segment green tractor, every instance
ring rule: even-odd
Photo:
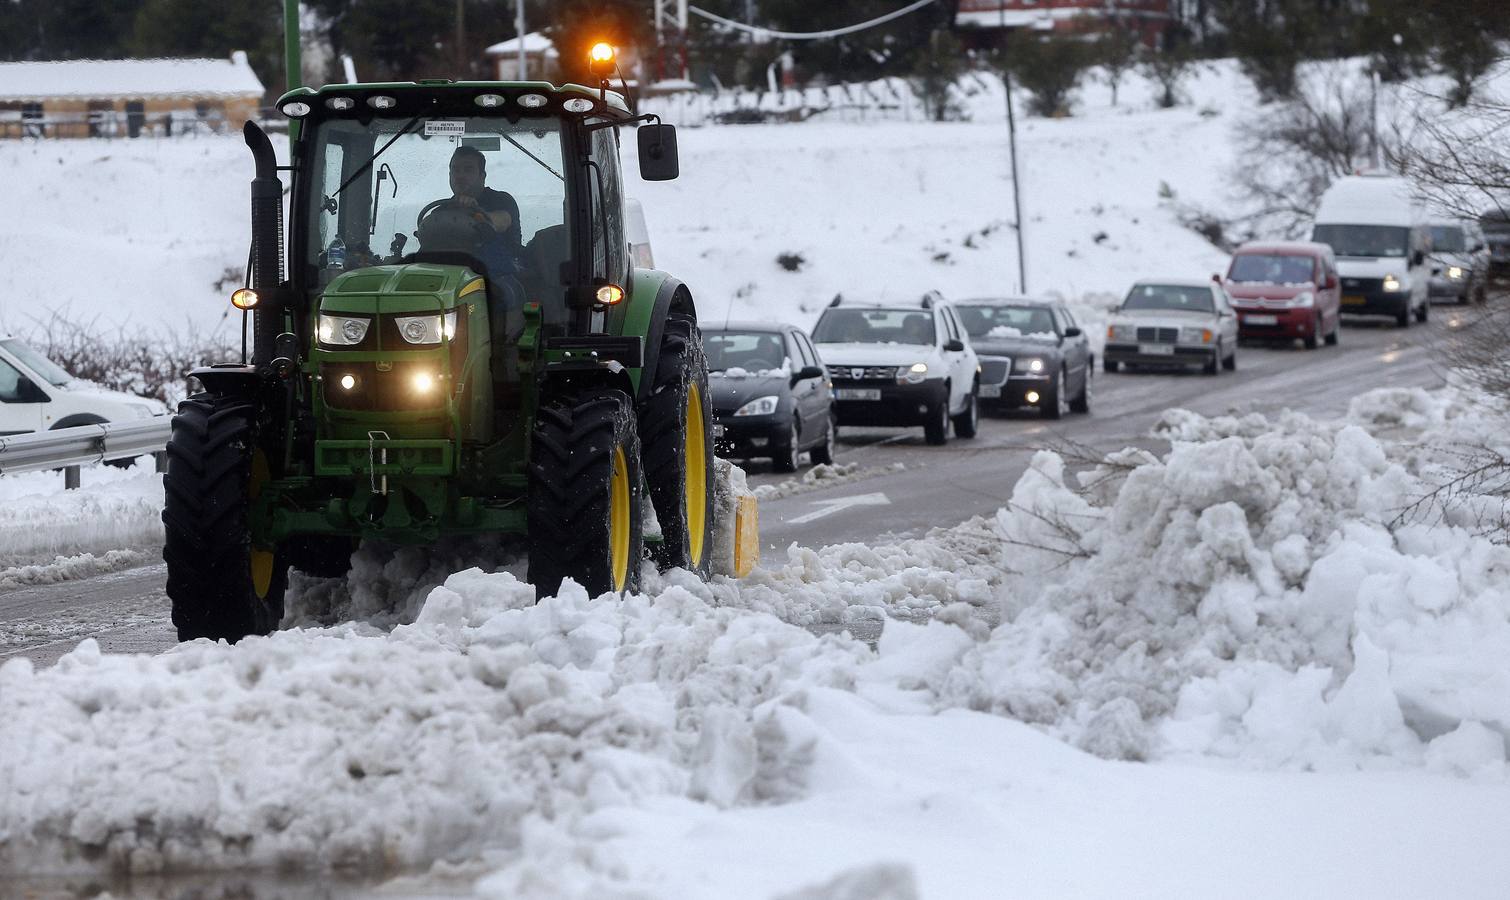
[[[251,286],[233,294],[232,304],[249,312],[252,346],[241,362],[195,369],[204,390],[183,401],[173,422],[165,481],[167,590],[179,639],[228,639],[270,632],[281,618],[289,568],[328,578],[346,573],[359,540],[423,546],[454,535],[519,535],[528,546],[528,580],[546,597],[571,577],[593,594],[634,590],[643,554],[659,565],[708,573],[713,552],[714,462],[706,367],[693,297],[687,287],[666,272],[634,267],[626,237],[618,142],[624,125],[645,123],[605,81],[598,89],[571,84],[431,81],[296,88],[278,102],[290,122],[290,165],[278,166],[270,140],[254,122],[244,129],[253,156]],[[657,122],[637,129],[642,178],[663,181],[678,175],[675,131]],[[282,170],[290,172],[288,244],[284,252]],[[734,543],[748,557],[754,534],[744,532]]]

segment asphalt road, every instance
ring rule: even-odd
[[[1390,324],[1367,322],[1345,326],[1339,346],[1306,351],[1298,347],[1242,346],[1236,371],[1219,374],[1095,373],[1092,413],[1049,422],[1028,411],[982,417],[978,437],[935,447],[924,444],[921,429],[844,429],[836,462],[859,464],[859,477],[826,486],[791,487],[792,475],[771,474],[767,462],[748,464],[751,484],[785,484],[792,493],[760,504],[763,552],[776,559],[791,542],[812,546],[913,536],[994,511],[1004,505],[1033,451],[1063,438],[1103,450],[1158,444],[1146,435],[1164,409],[1180,406],[1207,415],[1295,410],[1326,417],[1342,415],[1353,397],[1377,387],[1437,387],[1444,383],[1444,361],[1450,332],[1467,321],[1465,312],[1453,307],[1436,307],[1429,324],[1399,331]],[[19,655],[47,665],[86,637],[94,636],[106,652],[154,652],[172,646],[163,565],[159,564],[80,581],[0,592],[0,661]]]

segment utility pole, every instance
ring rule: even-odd
[[[527,66],[525,44],[526,25],[525,20],[525,0],[516,0],[516,26],[518,45],[517,52],[518,74],[518,81],[527,81]]]
[[[1009,129],[1009,143],[1018,259],[1019,277],[1018,286],[1020,295],[1027,295],[1028,291],[1024,245],[1024,236],[1025,224],[1023,220],[1015,134],[1015,120],[1012,97],[1012,87],[1009,70],[1003,64],[1001,68],[1004,89],[1006,96],[1006,110]]]
[[[673,69],[680,78],[687,79],[688,73],[686,55],[686,34],[688,23],[688,0],[654,0],[654,19],[658,46],[661,53],[660,72],[656,73],[658,77],[666,77]]]

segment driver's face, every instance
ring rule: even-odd
[[[455,195],[475,197],[481,193],[484,185],[484,179],[483,172],[474,159],[466,157],[460,157],[451,160],[449,170],[450,187]]]

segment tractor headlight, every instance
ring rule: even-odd
[[[433,374],[429,372],[418,372],[413,375],[411,379],[411,387],[416,394],[425,395],[432,393],[435,389],[437,380]]]
[[[318,337],[321,343],[334,346],[351,346],[359,344],[365,339],[371,322],[370,318],[322,314],[319,316]]]
[[[779,403],[779,397],[774,395],[768,395],[753,399],[740,407],[734,414],[735,417],[740,417],[775,414]]]
[[[343,374],[340,378],[338,382],[342,389],[348,391],[354,390],[357,384],[355,376],[351,374]]]
[[[929,370],[927,364],[923,362],[919,362],[914,364],[907,369],[898,371],[897,381],[900,383],[911,384],[918,384],[924,381],[927,377]]]
[[[451,340],[456,332],[457,313],[453,311],[442,315],[435,315],[396,317],[395,321],[401,336],[410,344],[439,344],[442,339]]]
[[[1179,333],[1179,343],[1190,344],[1203,344],[1211,342],[1213,335],[1211,330],[1198,327],[1181,327]]]

